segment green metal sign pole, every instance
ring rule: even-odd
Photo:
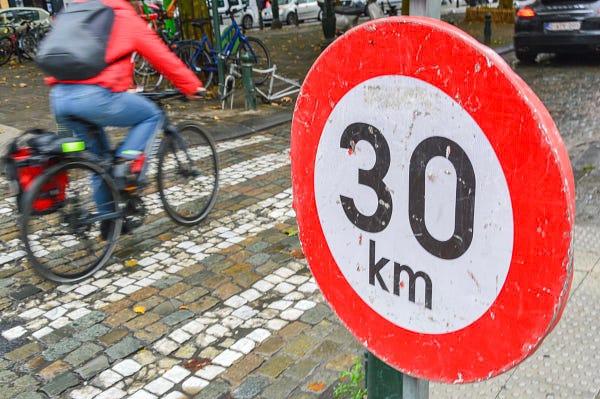
[[[366,379],[367,397],[370,399],[429,399],[429,394],[428,390],[429,386],[428,381],[414,378],[407,375],[403,374],[385,363],[379,359],[372,353],[367,351],[366,354]]]
[[[211,2],[212,10],[213,27],[215,39],[215,48],[222,49],[219,12],[218,11],[218,2],[215,0]],[[224,60],[219,54],[217,58],[218,79],[219,85],[219,95],[222,96],[224,91],[224,84],[225,78],[224,69]]]

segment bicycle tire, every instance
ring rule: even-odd
[[[12,49],[12,45],[11,41],[9,37],[3,37],[1,38],[0,39],[0,65],[4,65],[5,64],[11,59],[13,51]]]
[[[147,60],[137,53],[136,52],[133,59],[134,69],[134,81],[137,87],[142,89],[144,91],[154,91],[159,88],[163,80],[163,75],[158,72]]]
[[[37,52],[37,48],[38,44],[37,38],[33,34],[33,32],[29,31],[31,32],[24,33],[21,39],[22,55],[23,53],[24,58],[31,60],[34,59]]]
[[[189,69],[192,70],[201,81],[206,89],[212,86],[214,82],[214,72],[216,69],[216,65],[210,54],[205,49],[201,47],[200,42],[191,40],[177,42],[175,51],[176,55],[180,58]]]
[[[34,180],[30,188],[24,192],[22,203],[21,236],[29,262],[36,273],[49,280],[60,283],[73,283],[91,276],[108,262],[114,250],[122,225],[122,213],[119,209],[119,193],[112,178],[98,165],[83,159],[74,159],[52,165]],[[107,187],[109,195],[104,204],[106,208],[103,212],[99,211],[94,196],[93,184],[98,186],[102,184]],[[41,210],[39,201],[51,197],[55,206]],[[101,223],[105,225],[104,238],[102,233]]]
[[[172,219],[179,224],[188,226],[196,224],[205,219],[213,207],[216,201],[219,182],[219,159],[213,138],[198,125],[190,122],[185,122],[176,127],[178,133],[169,135],[162,142],[158,157],[157,181],[159,194],[165,210]]]
[[[234,60],[239,65],[241,65],[241,56],[246,52],[251,53],[252,59],[253,67],[259,69],[268,69],[272,67],[271,58],[270,54],[267,48],[261,40],[254,37],[246,37],[247,42],[241,41]],[[257,85],[261,85],[269,78],[269,74],[254,74],[254,83]]]

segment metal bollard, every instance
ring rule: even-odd
[[[485,16],[484,31],[484,44],[489,45],[491,42],[492,29],[491,26],[491,13],[487,12]]]
[[[246,104],[246,109],[256,110],[256,102],[255,87],[252,75],[252,59],[250,54],[247,52],[242,55],[241,60],[242,82],[244,88]]]

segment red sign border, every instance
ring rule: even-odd
[[[572,244],[575,209],[573,176],[567,153],[555,124],[543,104],[531,90],[494,51],[482,45],[462,31],[444,22],[422,17],[393,17],[365,23],[337,39],[321,54],[307,75],[297,101],[292,124],[291,147],[293,196],[302,246],[313,274],[323,294],[338,316],[356,338],[378,357],[397,369],[412,376],[440,382],[457,383],[480,381],[507,371],[533,353],[558,321],[565,305],[572,278]],[[391,74],[415,77],[435,86],[457,101],[473,118],[488,137],[504,171],[511,197],[514,219],[514,244],[512,260],[506,281],[497,299],[487,312],[471,325],[451,333],[433,335],[417,333],[398,327],[375,312],[359,297],[345,279],[329,250],[318,216],[314,194],[314,164],[321,133],[333,108],[350,89],[371,78]]]

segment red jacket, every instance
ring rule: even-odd
[[[128,90],[133,84],[133,64],[130,56],[133,52],[137,52],[146,59],[184,94],[194,94],[202,84],[193,72],[172,52],[159,37],[135,11],[133,7],[125,0],[102,0],[102,2],[115,9],[115,18],[106,51],[106,60],[110,65],[98,75],[90,79],[79,81],[60,81],[51,77],[45,79],[47,84],[64,83],[92,84],[104,87],[114,92],[122,92]]]

